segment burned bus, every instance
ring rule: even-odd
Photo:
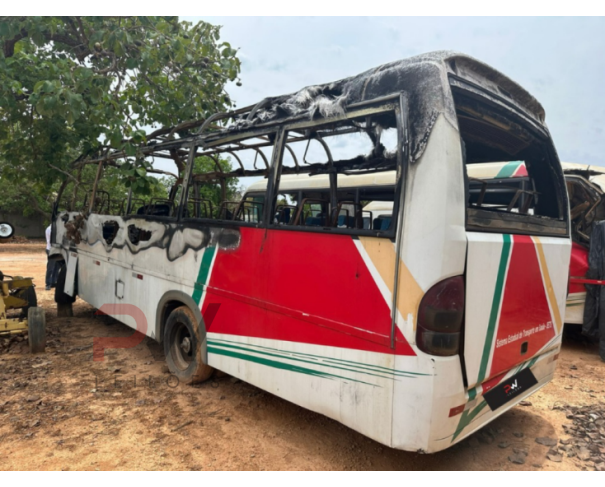
[[[547,127],[543,108],[527,91],[498,71],[464,54],[436,52],[390,63],[339,81],[308,87],[287,95],[266,98],[253,106],[209,117],[198,131],[149,142],[139,150],[140,158],[178,158],[183,170],[174,175],[172,189],[162,198],[142,201],[133,191],[120,205],[98,190],[106,170],[126,157],[119,151],[81,162],[97,166],[92,189],[83,204],[66,185],[53,218],[53,251],[65,258],[67,270],[61,292],[78,296],[95,307],[124,303],[137,307],[145,318],[149,337],[162,343],[170,371],[182,379],[199,383],[220,370],[303,407],[326,415],[388,447],[433,453],[457,443],[551,381],[560,349],[571,246],[568,201],[562,169]],[[527,168],[529,184],[509,207],[478,204],[468,170],[476,164],[521,159]],[[389,217],[368,219],[368,204],[393,208]],[[117,319],[134,328],[134,317],[113,313]],[[305,178],[303,187],[288,186],[292,178]],[[201,170],[200,158],[214,163]],[[227,157],[232,167],[227,171],[221,161]]]

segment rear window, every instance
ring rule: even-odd
[[[567,198],[562,170],[548,134],[510,111],[474,96],[469,95],[458,89],[453,89],[467,180],[467,228],[474,231],[507,232],[564,236],[568,234],[567,215]]]

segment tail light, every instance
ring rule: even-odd
[[[418,316],[416,342],[419,349],[428,354],[439,356],[451,356],[459,353],[460,339],[463,318],[465,295],[463,276],[456,276],[442,281],[434,285],[424,296],[420,303]]]

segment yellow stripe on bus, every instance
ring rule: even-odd
[[[382,279],[392,295],[394,286],[395,276],[395,268],[394,264],[396,257],[395,247],[391,241],[387,239],[371,237],[366,237],[360,236],[359,239]],[[424,293],[419,285],[403,261],[400,259],[399,280],[397,307],[399,312],[404,320],[410,315],[414,316],[413,325],[416,330],[417,310]]]
[[[559,334],[562,328],[562,322],[559,308],[551,281],[545,256],[542,244],[538,237],[531,237],[534,242],[539,260],[547,293],[554,316],[557,332]]]

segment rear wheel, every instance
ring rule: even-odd
[[[39,307],[30,307],[28,311],[28,329],[29,345],[31,353],[43,353],[45,350],[46,341],[45,320],[45,314],[43,309]]]
[[[164,329],[164,350],[169,371],[183,381],[191,383],[199,383],[205,381],[211,376],[214,369],[205,363],[202,358],[202,349],[197,320],[190,309],[186,306],[181,306],[170,313]]]

